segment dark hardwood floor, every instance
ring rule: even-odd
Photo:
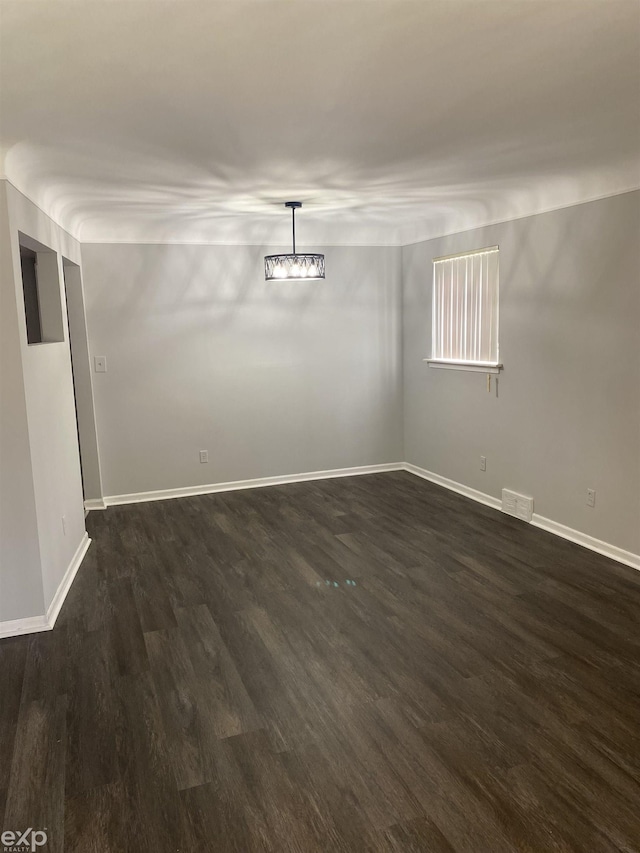
[[[89,514],[89,532],[94,540],[53,631],[0,642],[0,813],[5,831],[47,827],[47,853],[190,853],[194,851],[404,851],[487,853],[570,851],[640,851],[640,738],[639,573],[405,473],[388,473],[127,506]]]

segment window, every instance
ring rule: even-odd
[[[426,360],[433,366],[496,371],[500,368],[498,348],[498,308],[499,250],[497,246],[433,260],[432,357]]]

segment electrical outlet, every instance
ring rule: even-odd
[[[208,451],[206,450],[201,450],[199,454],[200,462],[201,463],[208,463],[209,459],[208,458]]]
[[[481,455],[480,460],[480,470],[482,471],[486,471],[486,457]]]
[[[96,373],[107,373],[107,368],[106,357],[102,356],[94,356],[94,369]]]
[[[589,507],[595,507],[596,493],[594,489],[587,489],[587,493],[586,504]]]

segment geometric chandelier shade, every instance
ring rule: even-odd
[[[292,210],[292,225],[293,249],[292,253],[271,255],[265,256],[265,280],[270,281],[299,280],[316,280],[325,278],[325,260],[323,254],[307,253],[296,253],[295,234],[295,210],[302,206],[302,202],[288,202],[284,205]]]
[[[314,254],[278,254],[265,256],[265,280],[272,281],[295,279],[325,279],[325,268],[324,255]]]

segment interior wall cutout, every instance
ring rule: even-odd
[[[37,281],[36,253],[20,245],[20,255],[27,334],[28,344],[42,343],[42,330],[40,316],[40,310]]]
[[[64,341],[64,330],[58,260],[56,252],[25,234],[19,233],[20,256],[27,332],[27,340],[29,345]]]

